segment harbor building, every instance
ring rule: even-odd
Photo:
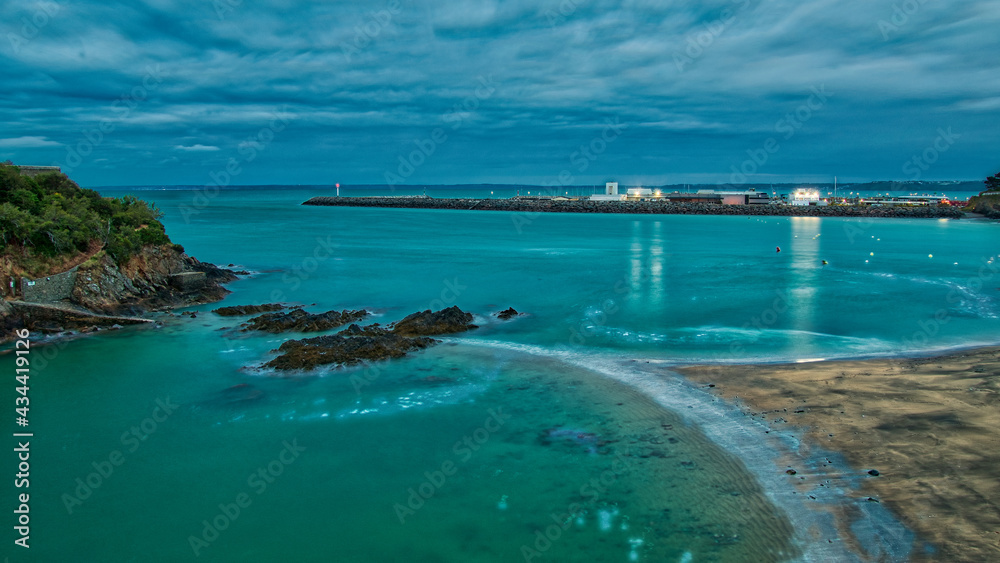
[[[818,190],[814,189],[807,189],[803,188],[797,190],[790,195],[788,203],[794,206],[820,206],[827,205],[827,202],[820,200],[820,195]]]
[[[607,182],[604,194],[595,194],[590,196],[590,199],[594,201],[621,201],[625,200],[626,196],[625,194],[619,194],[619,189],[618,182]]]

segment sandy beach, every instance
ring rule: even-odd
[[[864,479],[856,494],[887,507],[918,535],[910,557],[917,561],[1000,561],[1000,393],[1000,346],[958,352],[936,357],[837,361],[778,365],[692,366],[674,370],[726,400],[738,402],[747,415],[766,422],[775,432],[794,432],[802,436],[801,453],[832,451],[842,454]],[[810,478],[836,481],[846,476],[825,472],[822,464]]]

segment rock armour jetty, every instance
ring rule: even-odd
[[[361,207],[499,211],[529,213],[552,212],[582,213],[724,215],[840,217],[933,218],[962,218],[965,212],[953,207],[898,207],[755,205],[730,205],[695,203],[679,203],[656,201],[626,201],[556,200],[518,197],[507,199],[482,199],[432,198],[424,196],[407,197],[403,196],[375,197],[314,197],[302,205]]]

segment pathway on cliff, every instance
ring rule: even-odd
[[[115,324],[128,325],[154,323],[155,321],[139,317],[106,315],[98,314],[79,307],[67,304],[59,304],[37,303],[22,301],[6,301],[12,308],[26,315],[50,319],[60,317],[71,322],[99,326],[110,326]]]

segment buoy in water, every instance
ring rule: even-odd
[[[822,260],[822,265],[828,265],[828,262],[826,260]]]
[[[779,253],[781,252],[780,246],[776,247],[776,252]]]

